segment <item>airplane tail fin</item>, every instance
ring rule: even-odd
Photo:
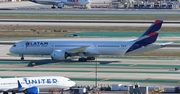
[[[161,28],[163,22],[163,18],[157,18],[159,19],[155,20],[154,24],[153,22],[152,24],[141,37],[140,36],[138,40],[143,42],[144,43],[145,42],[150,44],[155,42],[158,36],[159,32],[159,31]]]
[[[126,53],[130,52],[139,48],[144,47],[155,42],[158,36],[160,28],[161,28],[163,22],[163,18],[157,18],[159,19],[155,20],[154,24],[153,22],[152,24],[146,31],[145,33],[136,40],[135,41],[133,45],[132,43],[132,46],[128,49]]]
[[[18,79],[18,90],[19,92],[22,88],[22,86],[20,82],[19,81]]]

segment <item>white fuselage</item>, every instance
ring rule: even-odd
[[[28,88],[33,86],[37,86],[39,89],[48,88],[48,89],[55,88],[65,89],[71,87],[75,85],[75,82],[71,81],[69,78],[57,76],[43,76],[45,77],[41,76],[43,77],[30,77],[14,78],[0,78],[0,91],[5,91],[11,89],[17,88],[18,86],[18,81],[17,83],[18,79],[21,84],[23,88]]]
[[[15,48],[14,46],[11,47],[10,52],[18,54],[31,55],[50,55],[53,50],[58,50],[58,49],[67,51],[73,49],[78,48],[83,46],[87,46],[85,53],[86,52],[90,54],[99,55],[124,55],[125,53],[131,46],[134,42],[135,41],[122,41],[116,40],[112,41],[96,40],[60,40],[60,39],[55,40],[51,39],[53,40],[32,40],[22,41],[15,44]],[[26,45],[27,41],[30,44]]]
[[[117,55],[121,56],[135,54],[152,50],[158,49],[165,46],[162,46],[162,44],[154,44],[154,43],[157,39],[159,32],[160,29],[163,22],[163,19],[158,19],[138,38],[133,40],[128,40],[124,41],[120,40],[106,40],[108,39],[103,40],[91,39],[87,40],[80,38],[82,39],[49,39],[33,40],[21,41],[17,43],[10,48],[10,52],[13,53],[20,54],[21,56],[21,60],[25,60],[24,59],[23,55],[51,55],[51,58],[55,60],[64,60],[68,58],[66,57],[79,56],[81,57],[77,60],[81,62],[83,62],[89,60],[95,60],[95,56],[98,55]],[[78,0],[74,0],[72,1],[76,1]]]

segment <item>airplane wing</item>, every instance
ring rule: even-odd
[[[90,47],[88,46],[80,46],[82,47],[72,49],[65,51],[68,53],[78,53],[85,52],[87,47]]]
[[[59,1],[48,1],[46,2],[50,4],[57,5],[58,3],[62,3]]]
[[[174,43],[172,42],[166,42],[168,43],[163,43],[159,44],[162,46],[160,47],[165,47],[172,46],[170,45]]]

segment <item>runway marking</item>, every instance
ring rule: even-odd
[[[95,71],[89,71],[91,72],[87,72],[90,73],[95,73]]]
[[[108,78],[104,78],[106,79],[102,79],[101,81],[105,81],[110,79]]]
[[[6,72],[12,71],[14,70],[9,70],[11,69],[5,71],[8,71]]]

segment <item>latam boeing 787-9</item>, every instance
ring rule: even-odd
[[[79,57],[78,61],[82,62],[86,62],[88,60],[95,60],[95,57],[101,55],[117,55],[121,56],[135,54],[139,53],[153,50],[158,49],[165,46],[168,43],[158,44],[154,44],[158,36],[160,28],[161,28],[163,21],[163,19],[159,18],[161,19],[157,19],[139,38],[131,40],[91,40],[77,39],[79,40],[73,39],[47,39],[29,40],[25,40],[18,42],[10,48],[10,52],[13,53],[18,54],[21,56],[21,60],[24,60],[24,55],[51,55],[51,58],[55,60],[64,60],[68,58],[68,57],[79,56]]]

